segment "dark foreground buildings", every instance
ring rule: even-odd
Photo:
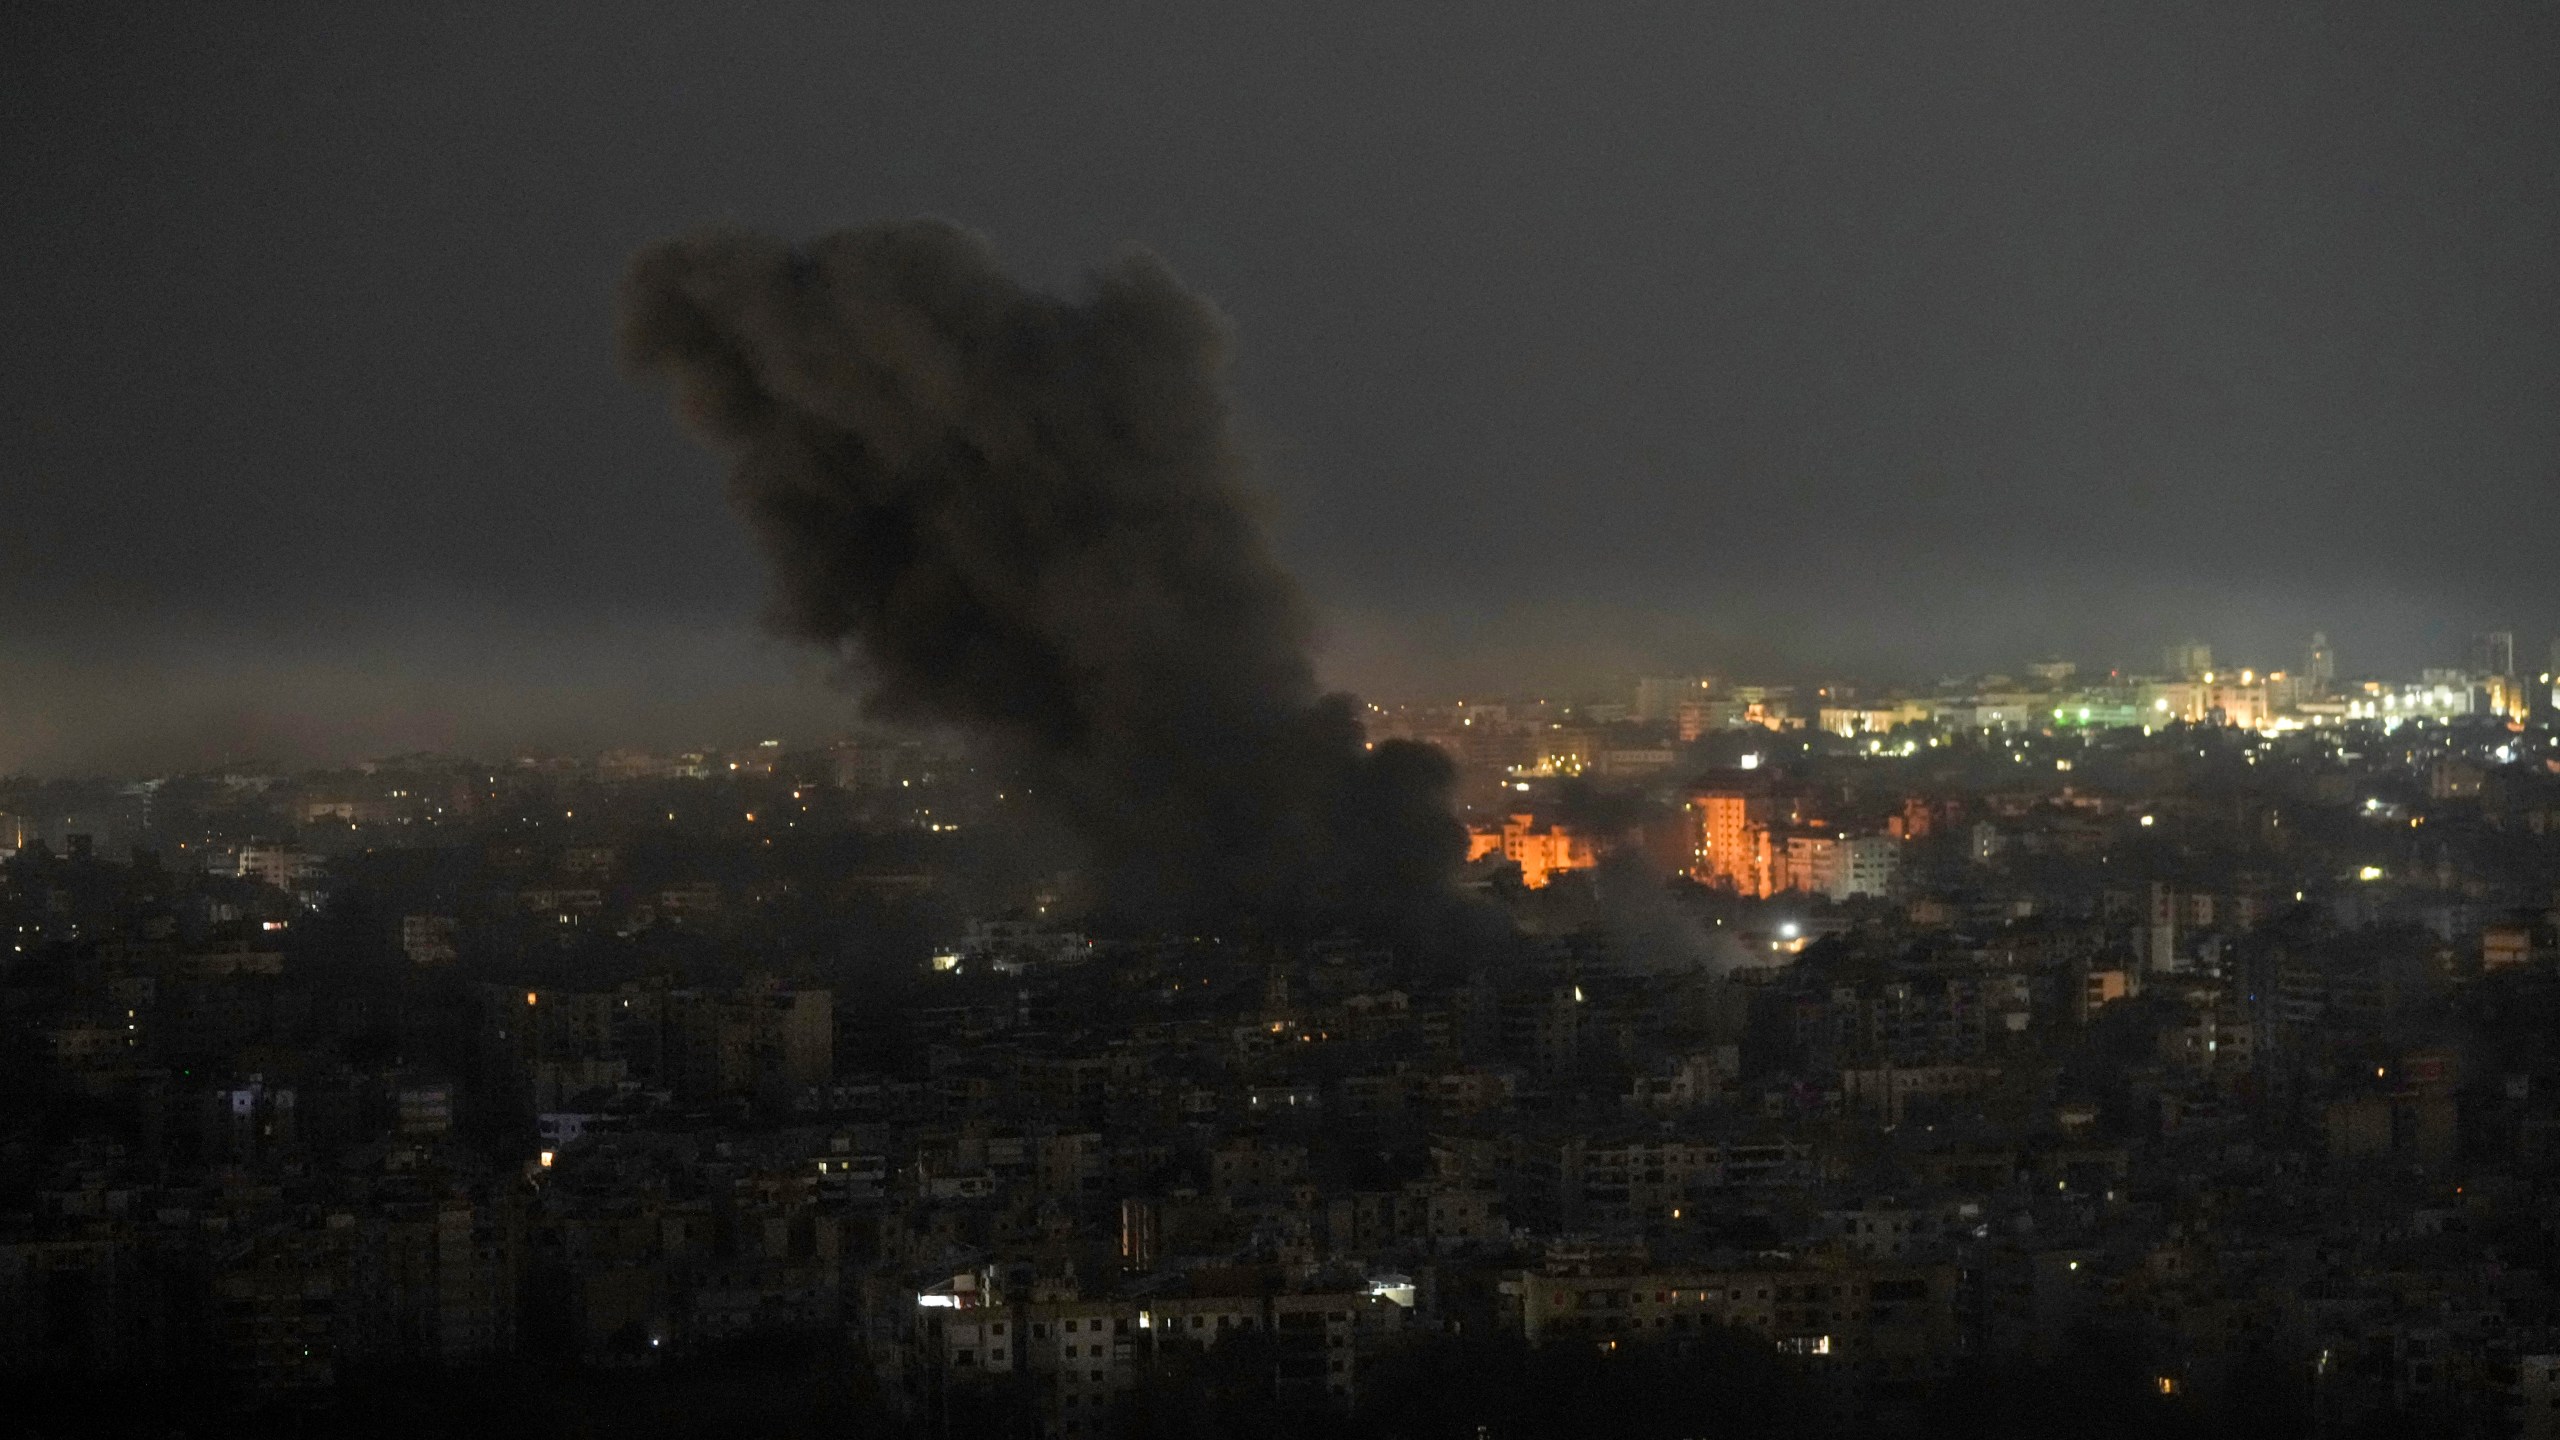
[[[1377,714],[1380,733],[1451,730],[1479,840],[1466,880],[1517,932],[1424,953],[1347,935],[1312,943],[1080,930],[1072,870],[1010,819],[1001,782],[920,741],[489,766],[418,756],[349,773],[8,788],[0,921],[8,1106],[0,1127],[0,1363],[25,1433],[701,1433],[1549,1435],[2166,1433],[2547,1436],[2560,1417],[2560,1320],[2551,1283],[2560,1182],[2560,778],[2541,722],[2501,713],[2330,716],[2082,715],[2060,674],[2031,711],[1985,689],[1965,712],[1796,702],[1650,683],[1637,704]]]

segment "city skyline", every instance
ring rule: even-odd
[[[610,364],[613,276],[648,239],[724,219],[800,236],[893,214],[939,214],[982,232],[1035,281],[1060,283],[1131,244],[1157,251],[1234,321],[1235,387],[1277,551],[1316,601],[1326,679],[1364,693],[1481,687],[1497,668],[1535,669],[1547,688],[1687,665],[1935,674],[2041,652],[2135,661],[2169,630],[2268,656],[2323,628],[2373,671],[2443,663],[2473,631],[2560,618],[2560,583],[2513,559],[2560,542],[2550,488],[2560,469],[2560,326],[2546,256],[2560,246],[2547,8],[2512,4],[2443,16],[2192,5],[2117,23],[1979,10],[1559,21],[1498,12],[1454,30],[1360,12],[1085,29],[1027,13],[970,35],[929,17],[782,15],[704,26],[666,8],[617,20],[417,11],[318,32],[108,6],[10,16],[6,236],[47,280],[15,289],[0,351],[0,459],[14,520],[0,535],[0,721],[24,748],[91,764],[211,731],[379,748],[477,726],[518,743],[598,742],[635,705],[748,728],[838,705],[805,663],[753,633],[760,581],[715,476]]]
[[[790,654],[784,642],[759,632],[734,637],[745,652],[769,660],[788,680],[764,685],[759,713],[703,709],[618,682],[602,696],[616,718],[591,724],[471,716],[472,700],[412,685],[416,705],[386,722],[347,721],[305,681],[284,680],[271,670],[162,676],[168,698],[236,707],[179,714],[191,730],[181,743],[150,735],[70,736],[0,702],[16,750],[0,749],[0,777],[61,778],[182,774],[231,768],[326,769],[419,752],[483,757],[581,755],[617,750],[676,752],[715,750],[775,735],[795,746],[821,745],[871,725],[859,714],[860,681],[829,662]],[[1841,685],[1867,697],[1960,696],[1989,687],[2031,691],[2122,684],[2209,668],[2181,665],[2179,653],[2193,650],[2226,673],[2311,680],[2321,694],[2336,686],[2389,687],[2431,675],[2507,676],[2537,697],[2549,690],[2560,634],[2544,644],[2513,631],[2475,632],[2425,664],[2394,672],[2361,665],[2325,631],[2314,631],[2288,652],[2265,657],[2215,646],[2190,635],[2109,665],[2046,652],[2012,657],[1972,672],[1875,676],[1798,666],[1668,666],[1621,670],[1563,684],[1547,684],[1487,663],[1471,682],[1372,690],[1354,697],[1391,710],[1478,700],[1569,704],[1644,719],[1641,692],[1675,674],[1810,695]],[[296,706],[290,722],[255,716],[255,698],[282,693]],[[558,693],[592,683],[587,677],[552,674],[542,682]],[[2483,646],[2500,646],[2505,668],[2481,664]],[[717,635],[691,639],[711,651],[722,643]]]
[[[2560,217],[2560,0],[1660,5],[973,6],[424,3],[311,11],[103,0],[0,11],[0,850],[0,1431],[39,1435],[1246,1440],[2560,1440],[2560,570]]]

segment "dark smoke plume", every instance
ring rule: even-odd
[[[624,282],[621,348],[629,365],[671,378],[685,419],[735,455],[732,492],[772,559],[778,628],[860,659],[875,715],[960,725],[994,742],[1029,780],[1035,797],[1087,839],[1105,909],[1135,919],[1288,929],[1409,919],[1444,904],[1462,840],[1448,801],[1450,770],[1436,750],[1401,742],[1367,749],[1348,697],[1320,693],[1308,656],[1309,620],[1295,585],[1270,554],[1249,503],[1223,377],[1228,338],[1222,317],[1152,256],[1133,255],[1094,273],[1078,300],[1028,291],[1005,274],[981,239],[943,222],[913,221],[839,232],[797,248],[758,234],[712,233],[666,243],[637,255]]]

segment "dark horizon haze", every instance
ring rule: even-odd
[[[2533,663],[2560,626],[2560,502],[2560,5],[2514,0],[2475,6],[1474,6],[1458,20],[1354,6],[889,11],[808,5],[218,10],[160,4],[13,8],[0,24],[0,235],[17,261],[0,313],[0,773],[330,761],[413,748],[582,748],[824,735],[855,713],[820,661],[759,631],[765,571],[708,455],[614,365],[614,284],[642,245],[718,222],[799,238],[904,215],[947,216],[1046,288],[1142,246],[1229,317],[1236,390],[1275,552],[1320,609],[1322,678],[1372,696],[1588,688],[1625,674],[1705,669],[1916,680],[2050,655],[2137,667],[2191,634],[2236,664],[2291,665],[2316,627],[2356,674],[2457,662],[2470,631],[2509,627]]]

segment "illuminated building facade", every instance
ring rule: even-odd
[[[1774,797],[1764,788],[1743,783],[1706,788],[1693,795],[1689,805],[1697,825],[1697,847],[1691,874],[1699,883],[1730,889],[1742,895],[1765,898],[1777,889],[1769,824],[1777,810]]]
[[[1519,867],[1523,886],[1532,889],[1543,889],[1557,873],[1594,868],[1598,863],[1596,851],[1587,838],[1566,826],[1540,823],[1533,814],[1521,813],[1509,816],[1501,827],[1478,826],[1470,830],[1468,858],[1471,862],[1497,853]]]

